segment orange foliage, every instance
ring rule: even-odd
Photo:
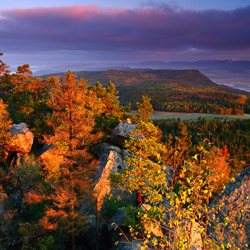
[[[29,204],[33,204],[42,202],[46,199],[45,198],[44,196],[39,194],[36,191],[32,190],[30,191],[26,194],[25,195],[25,201]]]
[[[49,221],[49,218],[45,216],[46,217],[42,217],[39,221],[39,224],[43,229],[48,230],[53,230],[57,229],[58,225],[56,222],[53,223]]]

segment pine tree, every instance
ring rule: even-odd
[[[110,136],[113,129],[115,127],[119,124],[119,120],[121,119],[124,112],[124,110],[120,105],[120,103],[117,96],[119,93],[116,89],[114,84],[110,82],[109,83],[106,87],[104,87],[99,83],[101,82],[97,82],[96,86],[93,89],[101,100],[103,104],[103,108],[101,113],[98,115],[96,115],[96,122],[95,131],[103,131],[104,133],[103,139],[105,140],[106,139]]]
[[[9,133],[11,129],[11,123],[12,123],[9,117],[9,113],[7,111],[7,105],[5,104],[4,103],[2,99],[0,99],[0,154],[1,160],[4,159],[4,154],[5,148],[9,139]]]
[[[55,88],[51,89],[51,100],[47,103],[54,111],[48,124],[54,129],[53,136],[47,136],[45,139],[46,142],[53,145],[52,151],[54,154],[53,158],[58,159],[59,165],[54,160],[55,166],[49,164],[45,170],[45,175],[50,176],[47,179],[50,185],[50,195],[44,199],[50,200],[50,206],[47,206],[44,217],[40,219],[40,224],[44,229],[53,230],[58,229],[66,231],[71,234],[72,245],[72,249],[75,249],[75,236],[79,228],[86,224],[86,217],[78,209],[81,203],[91,197],[90,190],[90,177],[95,170],[96,164],[88,150],[89,146],[97,141],[100,136],[98,133],[92,135],[92,129],[95,124],[94,114],[97,113],[100,108],[101,103],[94,92],[90,89],[85,80],[81,80],[76,83],[75,76],[69,71],[65,81],[56,83]],[[29,202],[34,202],[32,197],[36,198],[37,194],[31,193],[26,196]]]
[[[136,103],[136,104],[138,108],[138,113],[139,117],[145,121],[147,121],[150,117],[151,119],[151,113],[153,112],[153,108],[150,102],[151,100],[150,98],[146,96],[142,96],[142,97],[141,101]]]

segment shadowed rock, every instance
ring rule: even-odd
[[[130,136],[131,132],[135,131],[138,125],[132,124],[125,122],[126,123],[121,123],[114,129],[112,134],[111,137],[111,142],[115,145],[119,147],[123,147],[124,145],[125,140],[128,140]]]

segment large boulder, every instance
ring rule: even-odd
[[[219,241],[219,237],[224,239],[224,244],[228,244],[234,245],[242,249],[248,249],[246,244],[250,246],[250,165],[237,175],[232,181],[228,183],[225,189],[222,194],[218,196],[216,200],[211,204],[209,214],[210,214],[211,224],[208,229],[211,237],[218,241]]]
[[[26,123],[22,123],[18,124],[13,124],[12,126],[11,133],[11,137],[9,142],[8,143],[7,150],[13,152],[18,152],[22,154],[28,154],[31,150],[33,142],[34,136],[32,132],[29,129]]]
[[[125,140],[129,139],[131,132],[135,131],[137,127],[137,125],[128,123],[129,122],[124,122],[126,123],[121,123],[114,129],[112,134],[111,137],[111,142],[115,145],[119,147],[123,147],[124,145]]]

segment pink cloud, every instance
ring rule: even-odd
[[[207,10],[209,11],[177,11],[167,7],[157,8],[144,8],[132,9],[117,8],[103,9],[93,5],[90,6],[54,7],[48,8],[16,9],[5,11],[0,11],[0,38],[1,36],[0,45],[3,50],[13,49],[34,50],[62,49],[69,50],[117,50],[121,49],[159,51],[178,50],[194,48],[195,49],[233,50],[250,48],[250,7],[229,11]]]

